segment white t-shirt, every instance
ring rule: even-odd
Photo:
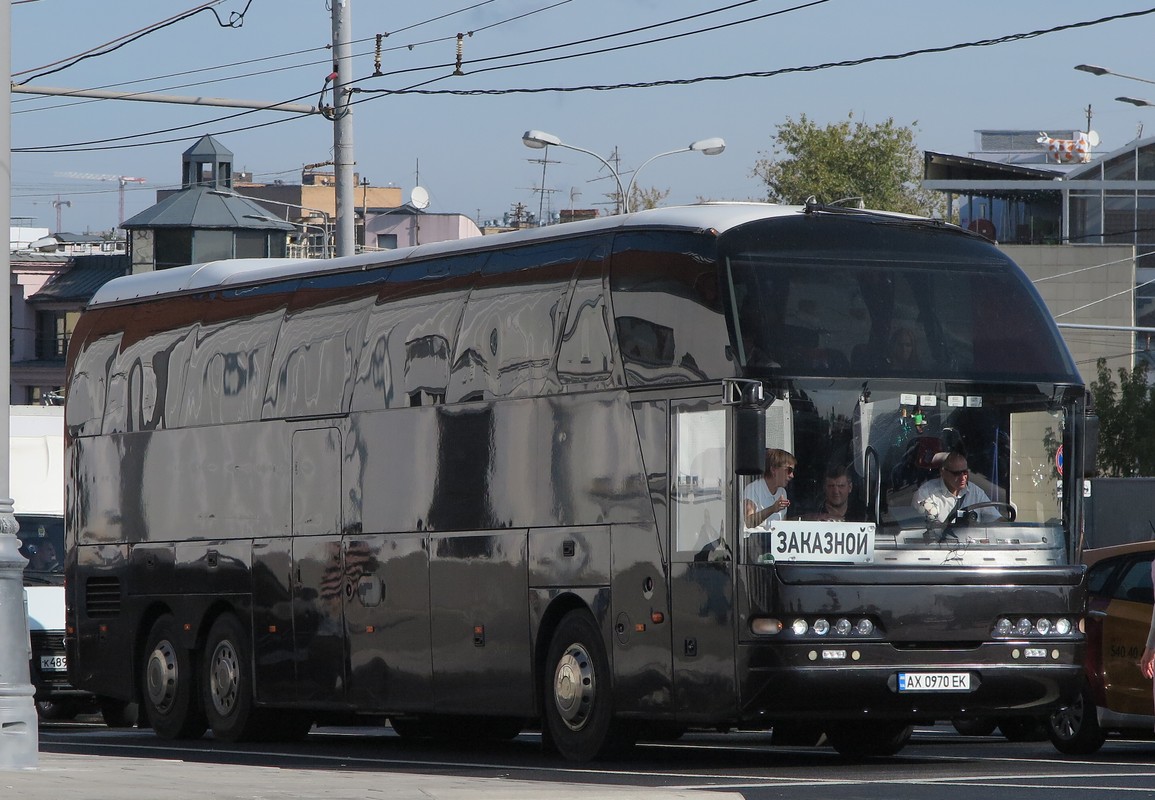
[[[788,497],[785,487],[779,487],[776,491],[771,492],[764,479],[758,479],[747,486],[744,492],[744,498],[754,504],[758,512],[771,506],[780,499]],[[767,529],[773,520],[782,520],[786,518],[787,508],[783,509],[768,516],[756,529]]]
[[[939,522],[945,522],[958,502],[960,510],[976,504],[990,502],[990,498],[979,486],[969,483],[961,496],[952,495],[940,477],[924,482],[915,493],[913,505],[923,513],[933,513]],[[984,523],[996,521],[1000,516],[996,508],[988,507],[976,510],[980,521]]]

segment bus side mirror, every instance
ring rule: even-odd
[[[766,456],[765,412],[761,407],[734,407],[733,425],[734,439],[734,462],[736,475],[760,475],[764,472]]]

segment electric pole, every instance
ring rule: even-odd
[[[332,94],[333,102],[336,221],[335,240],[337,257],[355,254],[355,221],[353,127],[351,100],[352,61],[351,40],[350,0],[332,0],[332,32],[334,57]]]

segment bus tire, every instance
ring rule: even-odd
[[[600,755],[611,745],[613,716],[611,677],[604,645],[595,620],[585,610],[573,610],[564,616],[553,635],[548,651],[544,684],[544,716],[549,740],[555,750],[567,760],[581,762],[592,760]]]
[[[196,739],[202,736],[207,727],[198,692],[193,655],[179,646],[178,629],[171,615],[166,614],[156,620],[149,633],[144,654],[142,703],[148,719],[157,735],[167,739]]]
[[[913,727],[902,721],[857,721],[845,721],[832,724],[826,730],[827,740],[841,756],[851,758],[892,756],[901,751],[911,737]]]
[[[1079,693],[1071,703],[1048,716],[1047,723],[1048,735],[1053,745],[1058,751],[1067,755],[1089,755],[1098,751],[1106,741],[1106,734],[1098,724],[1096,704],[1088,686],[1084,683]]]
[[[208,723],[215,739],[230,742],[255,740],[261,732],[261,721],[254,704],[251,660],[247,644],[247,634],[234,614],[227,613],[220,616],[211,627],[206,643],[202,671],[203,703]]]

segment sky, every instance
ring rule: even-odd
[[[752,172],[758,159],[772,155],[776,127],[803,115],[821,125],[852,118],[873,125],[889,119],[914,129],[919,149],[964,155],[975,150],[975,130],[1070,130],[1087,128],[1088,107],[1104,154],[1155,130],[1155,110],[1117,102],[1118,95],[1155,100],[1155,1],[1119,0],[1108,3],[971,0],[966,4],[915,0],[428,0],[417,3],[345,0],[352,27],[356,95],[353,115],[355,170],[373,186],[399,186],[406,201],[417,184],[429,192],[429,211],[498,220],[519,202],[536,214],[572,207],[608,209],[613,180],[598,157],[569,149],[529,150],[520,139],[534,128],[616,164],[625,185],[639,166],[638,186],[669,192],[663,204],[765,199],[765,188]],[[12,81],[39,86],[318,104],[331,69],[332,18],[327,0],[12,0]],[[301,167],[333,158],[333,124],[322,116],[212,107],[12,94],[12,212],[14,223],[42,227],[78,233],[107,230],[118,224],[119,176],[145,179],[123,187],[126,217],[153,205],[157,189],[180,188],[181,153],[208,133],[234,153],[234,170],[252,172],[256,181],[299,183]],[[724,138],[726,151],[715,157],[688,151],[647,160],[708,137]],[[1116,73],[1098,77],[1073,69],[1078,64],[1098,64]],[[461,75],[454,75],[459,33],[462,47]],[[382,34],[379,76],[374,65],[377,36]]]

